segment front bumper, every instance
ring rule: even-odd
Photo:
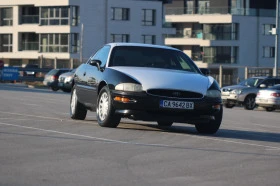
[[[128,98],[133,101],[125,103],[118,101],[113,101],[113,105],[116,113],[128,118],[136,120],[151,121],[168,121],[186,123],[209,122],[207,121],[215,119],[215,115],[220,111],[220,108],[217,108],[217,105],[221,107],[222,101],[220,98],[215,98],[189,99],[169,98],[149,95],[144,92],[138,93],[129,93],[125,92],[113,91],[111,96],[113,100],[116,96],[124,97]],[[190,110],[186,109],[164,108],[160,107],[160,100],[180,101],[193,102],[194,104],[194,108]]]
[[[241,104],[243,103],[245,99],[245,95],[239,94],[234,94],[230,93],[232,94],[224,95],[222,93],[222,100],[224,104]]]

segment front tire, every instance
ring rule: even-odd
[[[116,128],[120,122],[121,118],[121,116],[115,114],[115,110],[112,104],[112,100],[110,92],[107,86],[106,86],[102,88],[98,96],[97,105],[96,111],[98,124],[102,127],[105,127]]]
[[[84,120],[87,114],[87,110],[84,105],[79,102],[78,99],[76,92],[76,88],[74,87],[72,90],[70,102],[70,117],[73,119],[80,120]]]
[[[255,96],[251,95],[249,97],[248,95],[245,99],[244,104],[244,108],[247,110],[252,110],[256,107],[255,100]]]
[[[57,87],[51,87],[52,91],[58,91],[60,89]]]
[[[227,103],[224,105],[226,108],[232,108],[236,105],[234,105]]]
[[[220,111],[216,114],[213,116],[215,116],[215,120],[211,120],[207,123],[195,124],[195,127],[198,132],[204,134],[213,134],[217,132],[221,124],[223,115],[223,107],[220,107]]]

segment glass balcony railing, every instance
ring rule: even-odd
[[[203,39],[203,31],[201,30],[176,30],[176,34],[172,35],[168,35],[165,37],[170,38],[194,38]]]
[[[21,18],[21,23],[24,24],[39,24],[39,15],[22,15]]]
[[[203,15],[206,14],[229,14],[233,15],[252,16],[256,16],[271,17],[275,17],[276,15],[276,10],[268,9],[253,9],[241,8],[221,7],[196,7],[192,8],[167,8],[166,11],[166,15],[179,15],[188,14],[186,15],[199,14]]]
[[[21,46],[22,51],[30,51],[35,50],[35,51],[39,50],[39,42],[23,42]]]
[[[203,61],[203,52],[193,52],[191,56],[192,60],[195,61]]]
[[[215,64],[236,64],[237,62],[236,57],[232,57],[228,56],[227,57],[223,56],[203,56],[203,61],[204,63]]]

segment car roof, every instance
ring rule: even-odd
[[[117,43],[109,43],[105,45],[110,45],[111,47],[120,46],[131,46],[146,47],[157,48],[168,49],[180,51],[181,50],[179,50],[175,48],[163,45],[146,44],[140,43],[121,43],[115,42]]]

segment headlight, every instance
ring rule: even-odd
[[[216,97],[221,97],[221,92],[218,90],[208,90],[206,94],[207,97],[218,98]]]
[[[234,94],[238,94],[238,95],[242,93],[242,90],[238,89],[236,89],[231,92]]]
[[[66,82],[70,82],[72,77],[66,77],[65,80]]]
[[[130,83],[120,83],[122,84],[118,84],[115,88],[115,90],[128,91],[132,91],[137,92],[142,91],[142,85],[138,84]]]

